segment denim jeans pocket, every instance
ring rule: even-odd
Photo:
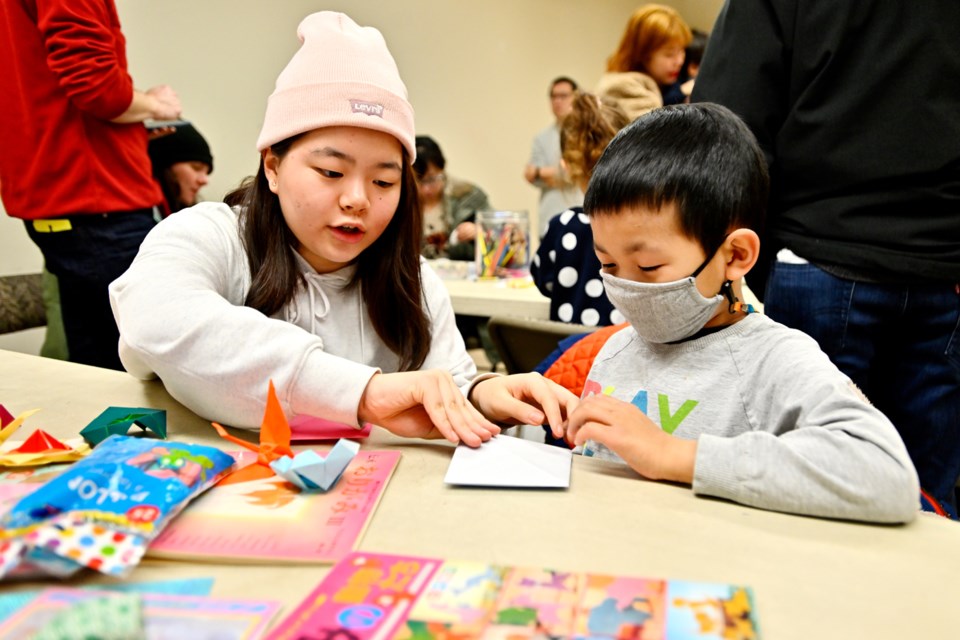
[[[839,353],[843,346],[855,283],[832,275],[811,264],[796,264],[775,262],[767,286],[764,312],[773,319],[790,327],[798,329],[813,337],[824,351],[832,357]]]

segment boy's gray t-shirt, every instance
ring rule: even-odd
[[[811,337],[754,313],[735,324],[700,338],[676,344],[648,344],[630,326],[611,336],[596,357],[582,394],[603,393],[638,406],[656,425],[678,437],[698,440],[693,486],[695,493],[720,497],[766,509],[828,517],[886,522],[911,521],[920,505],[917,474],[897,431],[885,416],[869,404],[850,379],[837,369]],[[587,441],[583,454],[619,460],[617,455],[599,443]]]

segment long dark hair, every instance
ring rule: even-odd
[[[396,213],[380,237],[357,258],[357,267],[351,286],[360,286],[363,300],[376,333],[391,350],[399,356],[401,371],[417,370],[423,363],[429,351],[431,334],[430,322],[424,308],[419,257],[422,232],[422,219],[414,176],[406,149],[403,149],[401,194]],[[298,241],[285,222],[278,197],[269,189],[262,158],[257,175],[246,179],[223,199],[225,203],[239,209],[241,234],[253,279],[244,304],[270,316],[293,299],[299,286],[305,286],[304,278],[297,265],[293,252]],[[271,145],[271,151],[282,160],[299,135]]]
[[[179,182],[171,167],[166,167],[161,170],[159,174],[154,174],[161,188],[169,213],[175,213],[191,205],[182,200],[182,190]]]

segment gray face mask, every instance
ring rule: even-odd
[[[708,299],[702,296],[696,286],[696,276],[703,266],[691,276],[674,282],[649,284],[619,278],[601,271],[605,291],[610,301],[624,316],[640,337],[651,343],[666,343],[679,341],[691,336],[704,327],[714,314],[718,306],[724,299],[722,292]]]

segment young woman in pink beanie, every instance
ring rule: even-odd
[[[109,288],[121,335],[120,354],[127,371],[140,378],[159,376],[173,397],[205,418],[244,428],[255,428],[261,423],[269,380],[273,380],[286,416],[311,415],[355,425],[371,422],[405,437],[441,437],[475,446],[500,431],[496,423],[549,423],[559,435],[566,415],[578,401],[571,393],[537,375],[479,376],[456,328],[453,312],[443,284],[419,257],[422,224],[412,163],[416,155],[413,112],[395,63],[378,30],[359,26],[342,13],[322,12],[305,17],[298,29],[301,47],[278,77],[256,146],[262,155],[258,173],[226,197],[227,203],[201,203],[163,221],[148,236],[131,268]]]

